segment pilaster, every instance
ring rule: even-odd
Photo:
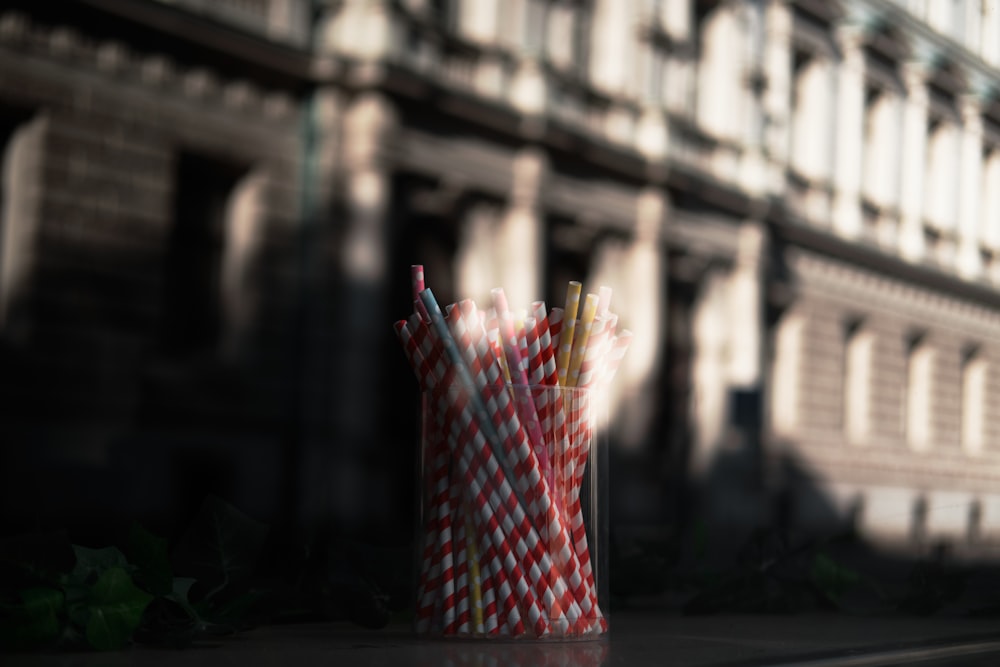
[[[904,102],[901,145],[900,220],[899,250],[902,256],[911,261],[920,261],[925,255],[923,215],[925,158],[927,138],[928,93],[926,80],[929,68],[924,62],[914,61],[902,65],[906,95]]]
[[[548,170],[548,158],[544,151],[535,147],[525,147],[516,154],[512,162],[512,186],[506,210],[503,214],[497,239],[497,260],[499,284],[503,285],[509,302],[515,307],[524,307],[540,297],[542,267],[543,231],[541,198]]]
[[[759,389],[762,378],[763,296],[764,292],[763,283],[765,260],[767,249],[766,229],[761,222],[751,220],[743,223],[738,231],[739,238],[736,260],[729,282],[730,307],[729,362],[728,374],[730,386],[738,390]]]
[[[635,337],[619,372],[618,388],[625,399],[619,406],[621,431],[625,446],[637,447],[641,438],[649,434],[659,408],[656,385],[665,335],[664,308],[667,299],[666,288],[666,259],[660,243],[663,228],[670,216],[671,202],[666,192],[656,187],[647,187],[638,192],[636,202],[634,235],[624,250],[616,301],[621,327],[642,333]]]
[[[381,415],[385,415],[381,365],[388,362],[381,355],[385,328],[393,315],[385,311],[389,276],[388,255],[392,246],[388,222],[391,198],[391,178],[385,154],[397,124],[395,109],[387,98],[377,93],[362,93],[346,107],[343,123],[343,216],[331,222],[340,226],[338,246],[332,250],[338,254],[339,273],[326,298],[328,306],[324,310],[324,324],[329,327],[336,366],[324,370],[333,376],[327,379],[333,388],[332,403],[326,407],[333,419],[333,431],[338,437],[338,461],[327,483],[336,491],[366,484],[363,454],[380,434]],[[344,491],[332,501],[335,518],[347,522],[359,520],[359,515]]]
[[[862,224],[860,202],[861,180],[863,156],[863,140],[865,61],[863,46],[864,33],[860,27],[852,25],[839,27],[836,34],[842,53],[842,58],[837,75],[836,130],[833,217],[833,227],[840,234],[847,237],[857,237],[861,232]]]
[[[766,79],[766,85],[763,95],[763,150],[777,171],[770,181],[769,190],[780,193],[785,167],[789,161],[791,118],[791,81],[792,59],[791,45],[792,25],[792,13],[787,2],[781,0],[769,3],[765,13],[766,33],[763,68]]]
[[[981,274],[982,268],[980,249],[980,202],[983,197],[982,186],[982,150],[983,132],[981,111],[979,98],[974,95],[967,95],[960,100],[962,121],[960,152],[960,167],[958,209],[958,261],[957,270],[960,275],[967,278],[973,278]]]

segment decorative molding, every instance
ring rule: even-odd
[[[137,51],[117,39],[97,40],[74,29],[34,22],[23,12],[10,11],[0,14],[0,48],[9,47],[55,61],[72,63],[75,68],[85,68],[105,76],[109,75],[148,89],[174,94],[180,91],[188,100],[218,105],[226,109],[275,120],[287,119],[294,110],[291,94],[281,89],[262,89],[247,79],[225,78],[216,71],[206,67],[181,68],[174,59],[159,53]]]

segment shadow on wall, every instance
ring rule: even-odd
[[[691,501],[685,523],[629,532],[613,530],[610,579],[615,609],[660,607],[695,614],[730,613],[787,613],[831,611],[862,615],[894,614],[979,616],[1000,614],[1000,572],[996,546],[975,542],[975,511],[970,512],[970,534],[957,542],[935,539],[926,531],[927,500],[919,494],[903,517],[891,517],[896,524],[907,523],[910,533],[890,541],[870,539],[865,533],[865,496],[834,494],[791,453],[783,454],[770,463],[769,483],[755,485],[764,492],[753,498],[724,487],[747,485],[747,472],[740,455],[724,451],[701,483],[690,481],[685,497]],[[734,508],[732,502],[754,502],[758,521],[748,524],[746,508]]]

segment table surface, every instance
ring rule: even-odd
[[[756,665],[788,665],[818,667],[913,664],[936,667],[947,665],[1000,665],[1000,619],[877,617],[814,614],[790,616],[734,615],[687,617],[674,614],[628,610],[611,617],[611,632],[605,640],[568,642],[448,640],[416,639],[404,625],[379,630],[367,630],[345,623],[306,624],[264,627],[181,650],[135,647],[112,653],[55,653],[0,656],[3,665],[79,667],[114,666],[158,667],[162,665],[263,667],[273,665],[446,666],[461,667],[524,666],[597,667],[607,665],[666,665],[736,667]]]

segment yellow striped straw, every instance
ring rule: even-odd
[[[583,284],[577,281],[571,281],[568,285],[561,330],[559,350],[557,356],[557,370],[559,385],[566,386],[567,377],[573,345],[573,341],[575,329],[575,323],[579,308],[579,303]]]
[[[487,339],[493,348],[502,372],[502,374],[507,384],[511,384],[511,378],[507,361],[502,342],[500,339],[500,331],[497,329],[489,329],[487,332]]]
[[[579,376],[579,372],[585,355],[587,345],[599,302],[599,296],[594,294],[587,294],[579,324],[580,329],[573,342],[566,386],[575,387]]]
[[[475,533],[468,505],[466,503],[464,514],[466,533],[469,537],[466,542],[466,546],[468,561],[470,597],[473,615],[474,634],[485,634],[481,586],[481,575],[479,564],[478,550],[474,539]]]

